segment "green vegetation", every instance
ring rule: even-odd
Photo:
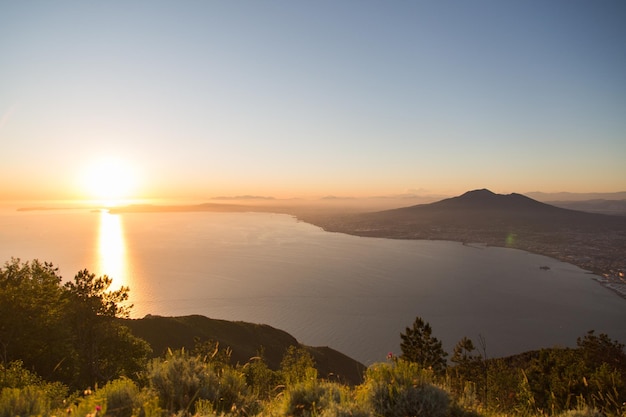
[[[97,278],[86,270],[80,271],[73,280],[62,285],[58,270],[51,263],[42,263],[36,260],[22,263],[19,259],[13,259],[0,269],[0,360],[5,366],[13,361],[22,361],[25,368],[30,370],[47,380],[61,382],[74,389],[92,387],[123,376],[134,378],[144,368],[151,349],[146,342],[132,335],[127,327],[120,325],[116,318],[127,316],[130,307],[122,305],[128,299],[128,288],[123,287],[116,291],[107,291],[113,281],[107,276]]]
[[[602,334],[590,332],[578,339],[576,348],[551,348],[506,358],[487,359],[484,353],[485,340],[478,340],[483,352],[477,350],[472,340],[464,337],[455,348],[449,365],[440,342],[433,337],[431,326],[420,317],[401,336],[403,353],[368,367],[359,382],[350,384],[319,372],[314,350],[300,345],[284,332],[237,322],[228,337],[272,341],[263,335],[271,334],[293,344],[284,349],[280,362],[269,364],[266,350],[261,344],[250,359],[240,361],[229,345],[197,336],[191,348],[173,347],[149,361],[150,347],[119,320],[128,315],[127,288],[109,292],[111,281],[107,276],[98,278],[84,269],[72,281],[64,284],[52,264],[12,259],[0,271],[0,417],[31,416],[170,416],[318,416],[323,417],[364,416],[485,417],[500,416],[626,417],[626,355],[623,345]],[[192,315],[176,324],[200,323],[204,326],[225,326],[225,322],[211,322]],[[171,325],[174,321],[161,318],[147,323]]]
[[[444,373],[446,366],[446,358],[447,354],[443,349],[441,341],[432,336],[432,329],[429,323],[424,322],[420,317],[416,317],[412,327],[407,327],[405,333],[401,334],[401,341],[402,359],[419,364],[423,369],[430,369],[439,374]]]

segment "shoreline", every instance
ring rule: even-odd
[[[202,212],[227,213],[268,213],[288,215],[298,220],[317,227],[326,232],[347,234],[352,236],[407,240],[435,240],[455,242],[478,249],[482,246],[489,246],[522,250],[531,253],[544,256],[576,266],[596,276],[595,281],[626,300],[626,243],[616,230],[613,236],[605,232],[587,233],[566,232],[549,234],[525,231],[506,235],[496,228],[482,229],[461,228],[457,226],[437,227],[429,226],[400,228],[396,225],[365,224],[361,221],[354,221],[356,216],[363,213],[346,211],[335,207],[308,207],[207,203],[190,205],[159,205],[143,204],[104,208],[109,214]],[[28,207],[16,209],[20,212],[63,210],[55,207]],[[77,208],[93,211],[93,207],[83,207]]]

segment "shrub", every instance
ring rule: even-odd
[[[154,360],[148,368],[148,379],[151,386],[158,395],[161,401],[161,406],[171,413],[196,411],[206,413],[210,410],[220,413],[227,412],[231,413],[248,414],[257,409],[256,398],[248,393],[248,389],[245,377],[243,373],[225,365],[221,370],[216,370],[213,364],[206,362],[199,356],[191,356],[183,350],[173,352],[169,351],[164,360]]]
[[[313,358],[307,350],[301,347],[297,347],[292,345],[286,351],[281,362],[281,374],[286,385],[293,385],[300,382],[317,379],[317,371],[315,367],[315,363]]]
[[[290,416],[317,416],[323,411],[340,404],[345,397],[345,388],[335,383],[325,382],[320,382],[316,380],[311,380],[294,384],[293,386],[288,386],[284,394],[283,403],[283,414]]]
[[[230,412],[236,414],[250,415],[255,413],[259,407],[256,401],[256,396],[249,394],[246,382],[245,375],[241,372],[232,368],[225,368],[222,372],[213,402],[213,409],[217,412]]]
[[[175,412],[183,410],[189,411],[196,400],[200,398],[214,400],[216,396],[216,388],[219,384],[218,377],[211,368],[198,357],[189,356],[184,350],[174,351],[168,351],[165,359],[154,359],[148,367],[148,378],[151,386],[157,393],[161,401],[161,405],[169,412]]]
[[[67,387],[59,382],[45,382],[36,374],[24,368],[22,361],[15,361],[6,365],[0,364],[0,389],[15,389],[6,391],[6,396],[3,401],[14,404],[21,410],[25,410],[19,404],[24,405],[30,401],[30,397],[36,392],[36,398],[32,398],[35,404],[45,404],[46,409],[55,409],[61,407],[68,393]]]
[[[34,386],[27,386],[22,388],[3,388],[0,394],[0,417],[32,416],[50,415],[50,401],[45,391],[38,387]]]
[[[446,392],[432,384],[432,371],[422,370],[417,364],[400,360],[390,363],[382,363],[371,366],[366,373],[366,379],[362,387],[364,399],[374,413],[387,417],[400,417],[413,416],[442,417],[447,415],[450,407],[450,397]]]
[[[139,389],[134,382],[125,378],[110,381],[101,389],[96,392],[95,397],[97,403],[102,404],[107,416],[116,417],[130,417],[137,414],[142,405],[142,400]]]
[[[275,371],[269,368],[262,356],[259,356],[251,359],[247,364],[242,367],[242,372],[244,373],[248,387],[260,400],[269,400],[272,396],[276,394],[276,389],[280,386],[282,381],[280,372]]]

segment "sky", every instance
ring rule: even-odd
[[[86,198],[106,193],[135,198],[205,198],[242,195],[273,196],[277,198],[313,198],[331,195],[355,197],[412,194],[458,194],[471,189],[488,188],[495,192],[611,192],[626,191],[626,1],[562,1],[406,1],[271,1],[22,1],[0,0],[0,199],[53,199]]]

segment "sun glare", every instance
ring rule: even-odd
[[[130,198],[136,190],[137,182],[137,174],[130,164],[118,158],[108,158],[95,161],[86,168],[82,181],[84,190],[89,198],[109,201]]]

